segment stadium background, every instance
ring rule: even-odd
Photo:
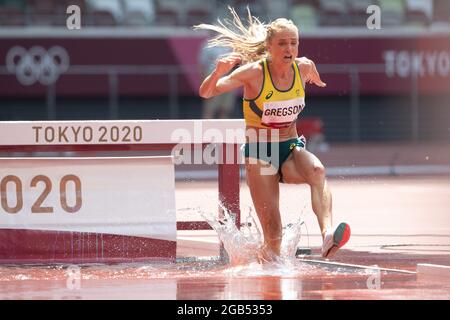
[[[242,16],[248,4],[254,15],[267,22],[278,17],[290,17],[300,28],[300,56],[306,56],[316,61],[320,73],[328,86],[324,89],[307,86],[307,106],[303,112],[303,118],[320,119],[328,142],[405,141],[425,140],[450,141],[450,1],[442,0],[293,0],[275,1],[139,0],[0,0],[0,120],[178,119],[202,118],[201,100],[197,93],[200,82],[198,56],[207,34],[192,30],[191,25],[202,22],[212,22],[227,15],[227,6],[232,5]],[[16,66],[8,66],[8,54],[12,48],[18,46],[29,51],[38,45],[48,52],[53,47],[60,47],[67,52],[67,70],[56,70],[55,81],[39,81],[38,76],[44,72],[35,66],[36,80],[25,83],[20,80],[20,73],[28,72],[17,67],[21,59],[15,58]],[[81,30],[69,30],[66,26],[66,8],[74,3],[81,8]],[[381,30],[369,30],[366,25],[368,5],[377,4],[381,9]],[[238,97],[233,117],[242,118],[242,107]]]

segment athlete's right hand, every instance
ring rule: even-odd
[[[226,74],[233,69],[234,66],[241,62],[242,59],[240,54],[236,53],[233,53],[225,57],[218,59],[216,65],[215,73],[216,73],[221,76]]]

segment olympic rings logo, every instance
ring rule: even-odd
[[[70,62],[68,52],[62,47],[58,46],[54,46],[47,50],[40,46],[33,46],[28,51],[24,48],[20,46],[13,46],[8,52],[6,56],[6,65],[7,69],[10,73],[15,74],[19,82],[23,85],[28,86],[38,82],[44,85],[49,85],[55,83],[58,79],[60,75],[68,70]]]

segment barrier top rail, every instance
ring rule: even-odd
[[[10,146],[17,150],[18,146],[63,145],[106,145],[111,144],[115,145],[144,144],[176,144],[180,143],[189,144],[215,143],[234,144],[240,144],[245,142],[245,129],[244,120],[123,120],[119,121],[106,120],[102,121],[9,121],[0,122],[0,147]]]
[[[0,122],[0,152],[28,152],[71,151],[142,150],[170,150],[178,144],[188,145],[216,143],[225,145],[222,149],[222,159],[228,158],[226,153],[231,151],[233,162],[218,161],[218,190],[219,200],[225,208],[235,215],[236,226],[240,226],[239,190],[240,178],[240,164],[237,157],[239,145],[245,142],[245,125],[244,120],[124,120],[120,121],[107,120],[103,121],[20,121]],[[203,221],[177,222],[177,230],[200,230],[211,229],[209,225]]]

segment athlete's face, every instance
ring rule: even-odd
[[[297,30],[294,28],[284,28],[274,34],[268,43],[268,50],[272,60],[280,63],[291,64],[298,55],[298,47],[299,43]]]

